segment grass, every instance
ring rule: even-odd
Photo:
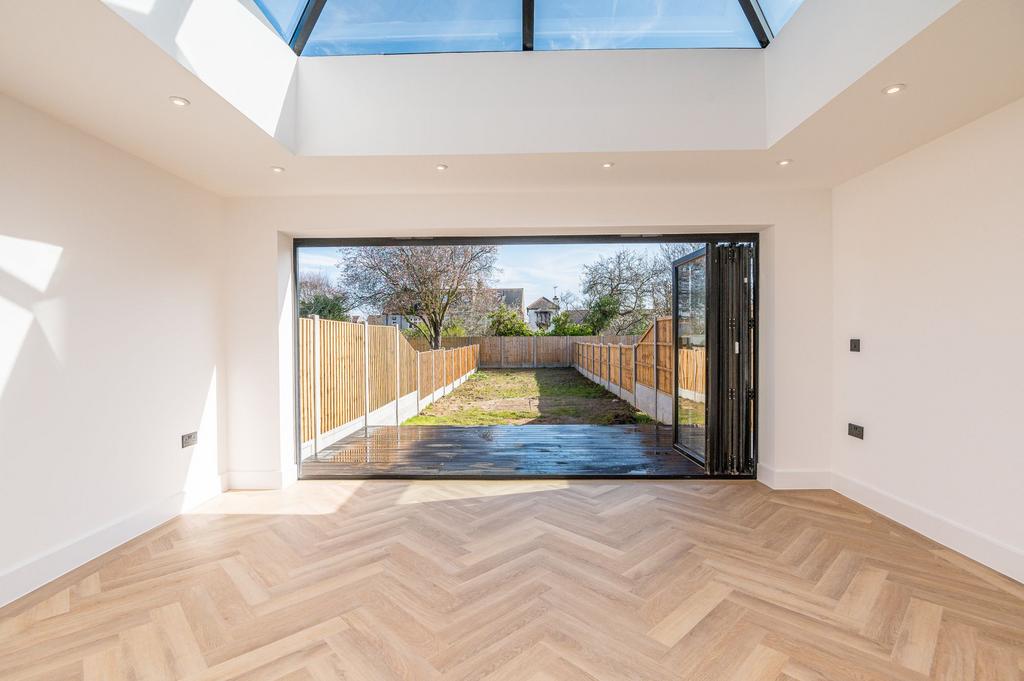
[[[705,418],[706,412],[704,404],[680,398],[677,414],[678,424],[690,426],[700,426],[705,424]]]
[[[543,424],[622,424],[653,423],[653,419],[571,369],[479,370],[452,393],[432,404],[421,414],[406,421],[406,425],[446,425],[469,426]]]
[[[403,425],[500,425],[509,423],[516,420],[535,418],[538,414],[532,411],[497,410],[489,411],[478,408],[468,407],[449,414],[422,414],[408,419]]]
[[[602,387],[585,379],[573,370],[502,370],[487,369],[476,372],[460,389],[462,399],[506,399],[552,397],[567,397],[598,398],[609,394]],[[570,372],[576,376],[570,376],[565,372]]]

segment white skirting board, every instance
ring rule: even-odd
[[[114,521],[87,535],[58,547],[45,554],[24,562],[0,576],[0,607],[46,584],[136,537],[172,519],[181,513],[185,496],[182,492]]]
[[[758,481],[773,489],[787,490],[802,489],[830,489],[831,483],[831,473],[827,470],[803,469],[776,469],[763,463],[758,463],[756,476]]]
[[[227,474],[227,488],[231,490],[263,490],[280,489],[291,483],[290,476],[283,471],[232,471]]]
[[[839,493],[933,540],[1018,581],[1024,582],[1024,551],[1004,543],[862,482],[834,473],[831,477],[831,487]],[[1008,522],[1021,522],[1017,517]]]

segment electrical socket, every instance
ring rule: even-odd
[[[864,438],[864,428],[863,426],[851,423],[848,423],[848,434],[849,436],[863,440]]]
[[[185,434],[181,436],[181,447],[185,448],[197,445],[198,433],[196,432],[190,432],[192,433]]]
[[[850,352],[861,352],[861,343],[860,339],[850,339]]]

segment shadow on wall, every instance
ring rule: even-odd
[[[39,319],[39,326],[53,354],[54,363],[59,366],[62,362],[59,330],[62,318],[58,299],[47,300],[45,295],[63,254],[63,247],[44,242],[0,235],[0,270],[3,274],[0,280],[0,398],[4,395],[12,371],[38,312],[44,312]]]

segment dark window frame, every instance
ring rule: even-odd
[[[292,303],[293,361],[295,463],[301,479],[301,400],[299,380],[299,249],[305,247],[339,247],[419,245],[477,245],[571,244],[592,243],[612,244],[647,243],[700,243],[706,246],[715,242],[749,242],[754,244],[754,319],[760,323],[760,232],[696,233],[657,233],[629,235],[583,234],[545,236],[533,235],[514,235],[489,237],[467,236],[409,237],[294,237],[292,241],[291,266]],[[757,479],[759,419],[758,409],[760,388],[760,330],[753,337],[755,387],[752,435],[754,470],[751,474],[737,475],[705,474],[685,477],[697,479]],[[673,361],[673,384],[678,384],[678,366]],[[673,323],[673,353],[677,350],[677,334]],[[683,455],[703,465],[682,449],[675,449]],[[673,405],[673,432],[676,427],[675,409]],[[671,269],[674,281],[676,261]],[[672,300],[673,310],[676,305],[675,292]]]

